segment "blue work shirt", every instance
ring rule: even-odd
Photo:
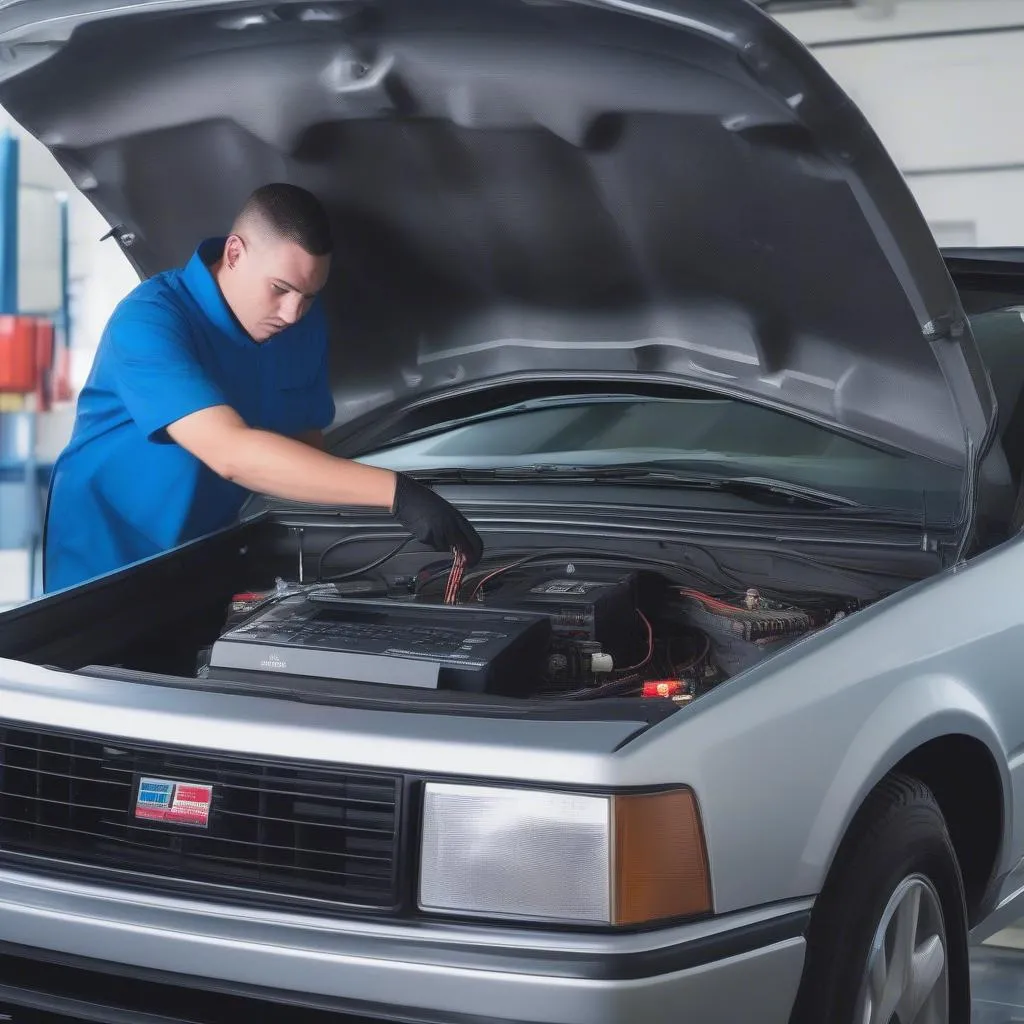
[[[222,478],[170,439],[165,428],[187,415],[218,404],[233,407],[248,425],[291,436],[330,425],[336,412],[329,385],[327,321],[320,301],[315,301],[303,319],[264,342],[254,342],[231,313],[209,268],[223,252],[224,239],[207,239],[183,268],[167,271],[140,284],[116,308],[102,336],[88,381],[80,394],[72,437],[54,466],[47,514],[44,588],[49,593],[114,570],[231,524],[250,492]]]

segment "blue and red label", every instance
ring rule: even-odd
[[[213,791],[210,785],[150,778],[142,778],[138,787],[135,810],[135,818],[204,827],[208,827]]]

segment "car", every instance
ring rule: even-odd
[[[235,526],[0,614],[0,1006],[16,1022],[39,1010],[63,1019],[473,1022],[769,1024],[964,1022],[970,1015],[969,948],[1024,913],[1024,629],[1021,513],[1024,253],[939,250],[904,180],[862,114],[798,41],[748,0],[273,0],[37,0],[0,5],[0,104],[50,151],[112,227],[112,236],[142,277],[178,264],[262,182],[286,179],[315,190],[329,209],[340,241],[325,299],[332,325],[333,453],[405,471],[434,486],[472,519],[487,547],[475,568],[419,546],[382,510],[314,507],[254,496]],[[281,390],[300,385],[282,361]]]

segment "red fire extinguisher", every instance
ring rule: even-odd
[[[38,359],[39,349],[37,338],[36,322],[34,318],[0,314],[0,393],[25,395],[36,391],[39,372]]]

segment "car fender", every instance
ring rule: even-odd
[[[950,736],[965,736],[981,742],[989,752],[1001,780],[1002,835],[996,873],[1004,874],[1011,866],[1012,853],[1006,840],[1013,832],[1012,786],[1003,748],[987,709],[967,683],[951,676],[934,674],[908,679],[883,698],[863,723],[845,752],[812,820],[800,861],[795,885],[798,890],[813,894],[820,891],[842,841],[861,806],[872,790],[908,756],[929,742]]]

